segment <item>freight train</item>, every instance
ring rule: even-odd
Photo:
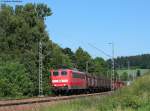
[[[110,91],[112,86],[113,87],[116,89],[123,86],[124,85],[123,82],[119,81],[113,83],[111,87],[111,80],[105,77],[100,76],[96,76],[75,70],[69,69],[59,69],[57,70],[50,70],[50,76],[49,76],[51,87],[52,85],[52,92],[57,95],[62,94],[73,94],[90,93],[101,92],[106,91]]]

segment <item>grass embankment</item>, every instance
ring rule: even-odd
[[[150,74],[148,74],[144,76],[139,78],[130,86],[117,91],[111,96],[103,97],[98,96],[96,97],[91,97],[74,100],[70,101],[66,101],[61,103],[54,104],[51,106],[45,108],[41,108],[41,111],[150,111]]]

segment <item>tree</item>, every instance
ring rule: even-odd
[[[87,61],[91,61],[91,56],[88,54],[89,53],[85,51],[80,47],[76,50],[75,55],[75,56],[77,67],[80,71],[85,71],[86,67],[86,65]]]
[[[19,62],[10,61],[4,62],[1,61],[0,66],[0,97],[7,97],[5,96],[14,97],[21,96],[25,96],[29,95],[28,96],[32,94],[32,90],[33,86],[32,82],[29,77],[29,73],[27,73],[27,71],[24,66],[24,65],[19,63]]]
[[[23,64],[26,70],[26,71],[29,75],[30,80],[31,80],[33,85],[32,92],[33,95],[37,95],[38,93],[38,58],[38,47],[39,41],[42,41],[43,47],[43,55],[46,55],[43,60],[44,67],[43,68],[43,84],[44,92],[47,92],[47,87],[49,86],[48,81],[48,77],[47,73],[51,66],[49,62],[50,62],[51,58],[49,54],[49,53],[52,49],[51,44],[52,46],[52,43],[49,39],[49,37],[45,28],[46,28],[44,21],[46,17],[51,15],[52,14],[51,10],[46,6],[48,5],[40,4],[27,4],[23,6],[16,6],[15,9],[9,6],[4,5],[1,10],[0,13],[0,53],[1,51],[0,57],[1,57],[5,60],[9,59],[13,59],[17,58],[19,60],[15,61]]]
[[[53,47],[52,54],[52,58],[51,63],[53,68],[64,68],[62,67],[67,66],[69,68],[73,67],[72,66],[71,60],[70,60],[68,55],[63,54],[62,50],[61,49],[58,45],[54,45]]]
[[[130,63],[130,67],[136,69],[136,68],[149,69],[150,67],[150,61],[149,63],[150,58],[150,54],[144,54],[142,55],[130,56],[122,57],[124,56],[120,57],[117,57],[115,60],[115,61],[117,64],[115,64],[115,67],[118,68],[118,64],[120,65],[119,68],[125,69],[123,68],[128,68],[128,60]],[[110,59],[107,61],[110,65],[111,64],[111,60]]]
[[[71,61],[73,66],[75,67],[76,60],[74,52],[69,48],[68,47],[63,49],[62,48],[63,53],[68,56]]]
[[[92,63],[90,69],[91,69],[90,72],[95,73],[97,75],[101,75],[106,76],[106,74],[108,69],[107,64],[103,58],[97,57],[96,58],[92,60]]]

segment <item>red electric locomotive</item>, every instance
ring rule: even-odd
[[[86,74],[82,72],[76,71],[69,69],[60,69],[58,70],[50,70],[51,74],[51,79],[52,91],[56,94],[69,93],[76,92],[86,89]]]

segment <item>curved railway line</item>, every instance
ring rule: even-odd
[[[53,102],[56,102],[66,100],[71,100],[75,99],[80,98],[91,96],[101,96],[110,95],[113,93],[110,91],[108,92],[103,92],[99,93],[87,94],[76,95],[68,96],[63,96],[49,97],[50,96],[46,97],[40,97],[34,98],[36,97],[32,98],[21,99],[7,100],[0,100],[0,111],[3,111],[4,108],[4,111],[10,111],[7,109],[11,109],[8,107],[12,107],[10,108],[14,107],[15,109],[14,111],[16,111],[18,108],[17,107],[19,107],[19,110],[20,108],[21,110],[20,106],[21,107],[25,107],[23,109],[26,109],[25,106],[30,105],[39,104],[43,103],[42,104]],[[12,109],[11,110],[13,111]]]

